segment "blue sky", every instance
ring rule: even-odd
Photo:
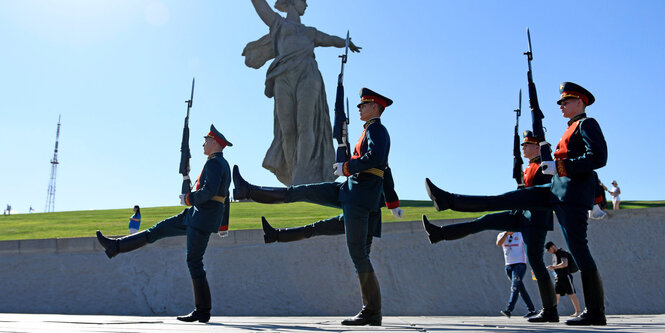
[[[55,209],[61,211],[177,205],[181,179],[178,170],[180,137],[192,76],[197,80],[191,119],[192,177],[197,175],[205,160],[201,146],[211,122],[235,145],[224,152],[230,164],[238,164],[248,180],[261,185],[281,185],[260,163],[272,139],[273,101],[263,95],[266,65],[257,70],[246,67],[241,53],[245,45],[268,32],[248,0],[224,1],[71,0],[67,1],[0,0],[0,101],[0,140],[2,147],[0,205],[11,204],[16,211],[26,212],[31,204],[40,213],[45,206],[58,115],[62,115]],[[526,90],[526,26],[530,27],[534,52],[533,69],[549,142],[556,144],[566,126],[555,103],[561,81],[573,81],[589,89],[598,100],[587,112],[601,123],[609,148],[609,161],[598,173],[605,183],[618,180],[624,200],[662,200],[664,156],[651,144],[664,142],[661,92],[665,75],[664,26],[665,1],[588,1],[566,2],[522,1],[432,1],[352,0],[311,1],[301,21],[331,35],[343,36],[348,29],[362,53],[349,55],[344,83],[352,106],[361,87],[368,86],[396,101],[382,117],[392,139],[390,161],[400,199],[427,199],[423,178],[428,177],[445,189],[468,194],[497,194],[515,188],[511,178],[514,113],[520,88],[525,92],[520,131],[531,127]],[[316,58],[325,82],[331,112],[333,107],[341,48],[316,48]],[[350,140],[356,142],[362,129],[355,109],[351,111]]]

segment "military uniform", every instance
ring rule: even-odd
[[[556,300],[552,283],[550,276],[543,261],[543,248],[548,230],[553,230],[553,216],[552,211],[538,210],[512,210],[488,214],[469,222],[459,223],[438,227],[428,222],[427,218],[423,216],[423,221],[431,242],[435,243],[441,240],[455,240],[486,230],[491,230],[521,232],[525,244],[527,257],[538,283],[541,298],[544,308],[555,307],[551,310],[556,314]],[[523,172],[524,184],[526,188],[541,185],[550,184],[552,176],[543,174],[540,165],[541,159],[539,155],[530,160],[528,165]],[[523,144],[538,144],[538,140],[533,135],[532,131],[525,131]]]
[[[221,151],[210,154],[197,181],[195,191],[181,195],[181,203],[192,207],[187,208],[177,215],[159,222],[147,230],[118,239],[108,239],[97,230],[97,238],[106,250],[106,254],[111,258],[118,254],[135,250],[145,245],[166,237],[181,236],[187,236],[187,252],[186,256],[187,264],[193,283],[193,287],[196,310],[189,315],[178,319],[184,321],[196,321],[207,322],[210,316],[211,304],[210,292],[203,266],[203,256],[207,247],[211,233],[228,230],[229,216],[229,190],[231,179],[230,168]],[[204,138],[211,138],[219,144],[222,149],[232,145],[224,136],[211,125],[210,132]]]
[[[575,325],[605,325],[604,304],[604,292],[596,264],[589,250],[587,238],[587,215],[593,204],[596,178],[594,170],[603,167],[607,160],[607,146],[599,125],[593,118],[589,118],[583,113],[570,119],[567,129],[558,144],[554,154],[556,171],[551,184],[518,190],[495,196],[468,196],[448,193],[436,187],[426,178],[426,185],[428,193],[439,209],[451,209],[459,211],[487,211],[505,209],[554,210],[556,214],[571,253],[581,272],[587,309],[580,317],[569,320],[566,324]],[[585,89],[573,83],[565,82],[560,86],[561,99],[557,102],[561,104],[565,99],[578,98],[588,106],[594,102],[594,97]]]
[[[205,276],[202,259],[206,249],[210,234],[219,231],[228,229],[228,219],[229,191],[231,176],[229,164],[224,158],[222,151],[209,156],[199,177],[194,191],[185,195],[185,204],[191,207],[184,210],[179,214],[158,223],[147,230],[147,237],[148,243],[152,243],[162,238],[187,235],[187,262],[192,278],[199,278]]]
[[[238,169],[234,166],[234,199],[250,198],[255,201],[265,203],[278,203],[303,201],[343,209],[341,215],[284,233],[274,236],[266,235],[266,242],[275,240],[286,241],[293,241],[317,234],[325,235],[345,233],[348,250],[358,274],[363,298],[363,309],[352,321],[343,321],[344,325],[381,325],[380,304],[380,291],[369,256],[373,236],[379,237],[381,233],[381,221],[380,208],[383,199],[388,208],[399,208],[399,200],[393,188],[392,172],[388,166],[388,158],[390,147],[390,136],[378,117],[365,122],[363,132],[356,145],[351,159],[341,166],[344,175],[348,177],[346,181],[340,183],[332,182],[299,185],[286,188],[276,188],[262,187],[249,184],[240,175]],[[364,87],[361,91],[361,103],[375,103],[384,109],[391,104],[391,100]],[[264,219],[264,226],[268,223]]]

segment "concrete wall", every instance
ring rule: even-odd
[[[0,242],[0,312],[139,315],[173,315],[188,313],[193,307],[191,284],[185,261],[184,237],[162,240],[131,253],[108,259],[94,238],[53,239]],[[347,315],[355,313],[360,307],[359,289],[343,236],[320,237],[293,243],[263,244],[261,230],[231,231],[230,237],[222,239],[213,234],[205,259],[213,300],[213,315]],[[372,259],[381,285],[384,315],[497,315],[509,296],[509,282],[504,272],[502,251],[494,245],[496,232],[487,231],[456,241],[429,245],[420,222],[384,223],[384,237],[375,240],[372,250]],[[589,230],[590,247],[604,279],[607,314],[665,313],[663,245],[665,207],[611,212],[611,217],[602,221],[590,221]],[[536,305],[540,304],[535,281],[528,274],[526,278],[527,288]],[[567,249],[558,227],[547,238]],[[560,314],[572,313],[573,309],[568,299],[561,299]],[[575,282],[581,299],[581,280],[576,273]],[[516,314],[526,310],[519,300]]]

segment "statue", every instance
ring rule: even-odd
[[[335,179],[332,168],[335,158],[329,112],[323,80],[314,56],[314,47],[321,46],[345,47],[345,39],[323,33],[314,28],[303,25],[300,19],[307,7],[306,0],[277,0],[274,7],[278,10],[287,14],[285,18],[273,11],[265,0],[251,0],[258,15],[269,28],[269,33],[258,40],[247,44],[242,54],[248,67],[258,69],[269,60],[275,58],[266,72],[265,95],[269,98],[274,97],[274,139],[264,158],[263,167],[274,173],[279,181],[287,186],[301,184],[331,181]],[[348,47],[354,52],[359,52],[360,48],[351,42]]]

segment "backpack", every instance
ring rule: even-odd
[[[568,263],[568,267],[567,265],[568,271],[568,273],[571,274],[575,273],[579,271],[579,269],[575,261],[570,253],[563,251],[565,253]]]

